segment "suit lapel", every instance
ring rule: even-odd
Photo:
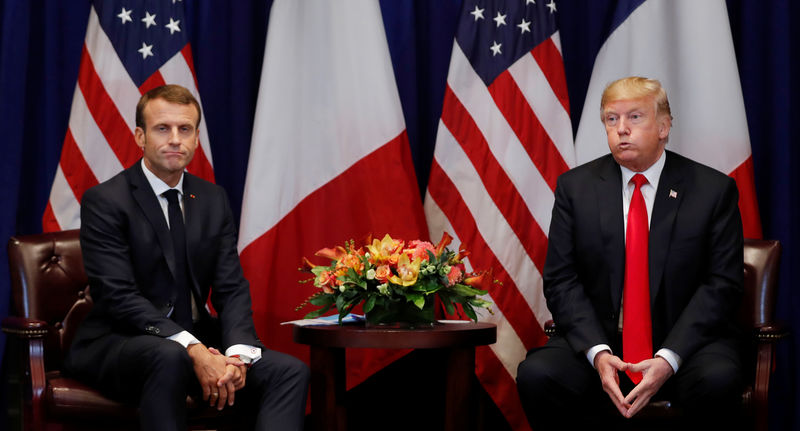
[[[153,190],[143,173],[141,165],[141,160],[126,171],[126,175],[131,186],[131,193],[155,232],[159,243],[164,253],[169,269],[174,277],[176,269],[175,256],[172,240],[166,220],[164,216],[163,211]]]
[[[624,239],[624,226],[622,218],[622,180],[620,168],[609,154],[600,166],[597,173],[600,179],[595,185],[601,232],[601,237],[604,245],[606,262],[609,273],[609,281],[611,301],[617,313],[620,304],[624,279],[625,248]]]
[[[679,159],[669,151],[665,151],[666,161],[659,182],[658,190],[656,192],[650,224],[649,245],[648,255],[649,259],[649,275],[651,307],[653,306],[660,289],[666,257],[669,251],[669,245],[678,209],[685,193],[685,186],[681,172]]]

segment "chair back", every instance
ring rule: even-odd
[[[746,328],[757,328],[770,324],[773,320],[774,315],[781,246],[778,240],[767,240],[745,239],[744,244],[744,295],[739,315],[740,323]]]
[[[45,365],[47,370],[60,369],[64,356],[72,341],[78,325],[86,317],[92,305],[80,247],[78,229],[56,232],[12,237],[9,241],[8,248],[12,296],[12,315],[43,321],[50,325],[51,330],[44,341]]]

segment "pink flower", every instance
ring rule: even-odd
[[[405,251],[409,256],[412,260],[419,259],[425,261],[429,260],[429,256],[427,250],[435,254],[436,250],[432,244],[426,241],[413,240],[409,243],[409,247]]]
[[[447,275],[448,282],[448,286],[452,286],[459,282],[463,279],[464,273],[464,267],[463,263],[458,265],[452,265],[450,271]]]

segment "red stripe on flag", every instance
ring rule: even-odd
[[[139,86],[139,90],[141,94],[143,94],[150,90],[167,84],[160,72],[158,70],[148,77],[148,79]]]
[[[215,182],[214,171],[206,156],[202,146],[198,145],[193,158],[187,167],[187,170],[194,175],[195,175],[210,182]]]
[[[534,164],[550,187],[554,192],[558,176],[570,168],[564,161],[560,153],[532,110],[524,96],[509,72],[506,70],[498,76],[488,88],[497,106],[519,139]]]
[[[43,232],[54,232],[62,230],[56,218],[50,202],[48,201],[47,205],[42,218]]]
[[[64,141],[60,161],[60,165],[63,173],[78,202],[81,201],[83,193],[91,187],[99,183],[88,164],[84,158],[72,135],[71,130],[68,129]]]
[[[188,42],[181,51],[182,56],[183,56],[185,61],[189,68],[195,85],[199,93],[199,86],[196,77],[196,75],[193,63],[193,58],[191,46]]]
[[[481,383],[496,405],[501,411],[513,430],[518,431],[531,429],[523,410],[518,394],[515,381],[505,368],[492,349],[487,346],[477,346],[476,351],[476,374]]]
[[[752,157],[751,155],[740,165],[728,175],[736,181],[739,192],[739,207],[742,218],[744,237],[749,238],[761,239],[763,235],[754,182],[754,173]]]
[[[427,229],[409,149],[407,133],[403,131],[396,138],[364,157],[342,173],[306,197],[278,223],[242,250],[241,260],[245,275],[250,280],[254,321],[261,340],[268,346],[308,361],[308,348],[294,343],[290,325],[281,326],[280,322],[302,318],[311,308],[295,311],[295,307],[317,291],[310,283],[298,283],[314,276],[297,271],[303,256],[321,263],[320,259],[313,256],[319,249],[343,244],[347,240],[363,241],[369,234],[377,236],[389,233],[392,237],[408,239],[427,238]],[[347,352],[347,387],[351,388],[407,352],[402,350],[354,349]],[[408,169],[381,169],[388,164],[408,167]],[[387,193],[387,185],[391,185],[391,193]]]
[[[471,212],[464,202],[456,187],[435,159],[432,161],[430,178],[428,189],[431,197],[445,214],[453,227],[456,235],[470,250],[469,258],[474,267],[496,269],[494,276],[503,283],[499,287],[495,285],[490,287],[489,293],[512,326],[527,349],[541,344],[547,339],[542,329],[538,324],[536,317],[514,282],[491,250],[479,231]]]
[[[544,266],[547,244],[547,238],[531,213],[524,200],[515,187],[513,183],[491,152],[480,130],[466,109],[461,103],[448,84],[446,88],[441,120],[459,143],[473,164],[492,199],[517,236],[536,266],[541,270]]]
[[[569,101],[565,74],[561,54],[553,41],[551,37],[535,47],[531,52],[549,84],[552,90],[568,114],[570,113],[569,105]]]
[[[106,92],[101,80],[97,74],[87,48],[84,43],[78,80],[78,84],[91,114],[109,146],[111,147],[123,167],[130,167],[140,156],[140,151],[128,126],[119,112],[113,101]]]

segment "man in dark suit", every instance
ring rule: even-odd
[[[143,154],[142,160],[109,180],[88,190],[82,198],[80,241],[94,306],[79,328],[66,362],[68,371],[114,398],[139,404],[141,430],[186,430],[186,394],[200,395],[216,409],[237,408],[253,417],[256,429],[302,430],[309,374],[306,366],[294,357],[266,349],[258,339],[253,324],[248,281],[244,279],[236,248],[236,229],[224,189],[184,172],[199,144],[200,105],[187,89],[171,84],[147,92],[137,105],[135,139]],[[205,307],[209,294],[219,319],[212,319]]]
[[[550,228],[548,252],[543,275],[545,297],[558,331],[544,346],[532,350],[518,368],[517,387],[530,424],[536,429],[568,429],[576,423],[597,427],[597,415],[616,407],[623,418],[631,418],[654,397],[666,397],[687,409],[694,423],[736,417],[725,410],[736,403],[742,387],[742,368],[734,314],[741,296],[743,275],[743,239],[736,184],[730,177],[664,149],[673,123],[666,94],[658,81],[632,76],[610,83],[602,95],[601,112],[611,153],[567,172],[558,179]]]

